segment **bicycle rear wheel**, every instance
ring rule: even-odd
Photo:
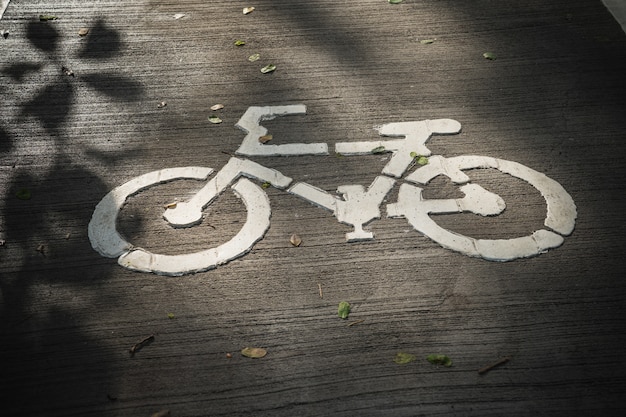
[[[206,179],[213,170],[209,168],[197,167],[182,167],[155,171],[135,178],[109,192],[97,205],[88,228],[89,238],[94,249],[105,257],[118,258],[118,264],[130,270],[154,273],[159,275],[178,276],[205,271],[214,268],[248,252],[256,242],[262,238],[269,227],[271,211],[268,197],[261,187],[242,177],[231,187],[236,196],[244,202],[247,212],[246,220],[239,232],[228,241],[216,247],[193,253],[174,255],[157,254],[134,246],[123,238],[117,229],[117,218],[127,198],[149,187],[177,179]],[[224,190],[216,190],[217,195]]]

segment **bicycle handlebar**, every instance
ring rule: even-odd
[[[434,120],[429,120],[391,123],[383,125],[379,129],[379,133],[384,136],[404,136],[408,138],[416,138],[421,137],[425,143],[432,134],[455,134],[459,133],[461,129],[461,125],[458,121],[451,119],[436,119]]]
[[[376,141],[354,142],[345,142],[337,143],[335,149],[337,153],[348,155],[362,155],[383,152],[393,152],[391,159],[383,169],[383,173],[396,177],[400,177],[410,165],[414,158],[411,153],[423,156],[431,156],[431,151],[424,145],[433,134],[452,134],[459,133],[461,129],[460,123],[451,119],[430,120],[392,123],[384,125],[379,128],[379,133],[384,136],[395,137],[401,137],[396,139]]]

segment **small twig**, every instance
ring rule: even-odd
[[[484,374],[493,369],[501,365],[506,363],[511,360],[511,356],[506,356],[508,357],[504,357],[493,363],[485,366],[482,368],[478,370],[478,374]]]
[[[319,294],[320,298],[323,298],[323,293],[321,283],[318,283]]]
[[[151,343],[155,338],[154,334],[151,335],[145,338],[131,347],[129,351],[131,355],[131,356],[135,354],[137,352],[143,347]]]
[[[359,320],[352,322],[348,324],[348,327],[350,327],[363,322],[366,320],[362,319],[360,320]]]

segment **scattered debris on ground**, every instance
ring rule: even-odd
[[[152,343],[155,339],[155,335],[153,334],[152,334],[134,345],[128,350],[132,357],[133,355],[144,347]]]
[[[248,347],[245,348],[240,351],[242,355],[249,358],[261,358],[267,355],[267,350],[262,348]]]
[[[294,247],[298,247],[302,244],[302,240],[300,236],[296,234],[292,234],[290,238],[290,242]]]
[[[74,77],[75,75],[73,71],[67,67],[63,66],[62,66],[61,70],[64,75]]]
[[[395,356],[393,361],[397,364],[406,364],[412,362],[416,360],[416,356],[415,355],[403,352],[398,352]]]
[[[265,66],[259,70],[264,74],[273,72],[275,71],[277,67],[273,64],[269,64]]]
[[[342,319],[347,319],[349,315],[351,307],[349,303],[345,301],[343,301],[339,303],[338,310],[338,316]]]
[[[447,355],[441,354],[431,354],[427,356],[427,360],[432,364],[438,365],[442,365],[446,367],[451,367],[452,365],[452,361]]]
[[[478,374],[484,374],[495,368],[508,362],[511,360],[511,356],[507,356],[502,358],[495,362],[490,364],[483,367],[478,370]]]

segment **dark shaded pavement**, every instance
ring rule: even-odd
[[[21,416],[142,416],[169,408],[172,416],[300,415],[413,416],[590,415],[621,416],[626,408],[623,348],[626,337],[624,265],[624,151],[626,103],[626,35],[599,1],[408,1],[395,6],[383,0],[349,1],[163,1],[31,2],[12,0],[0,23],[10,36],[0,40],[0,349],[2,415]],[[463,124],[462,134],[433,138],[428,149],[441,156],[484,155],[522,163],[562,184],[578,206],[576,228],[562,246],[532,258],[499,263],[469,257],[443,248],[414,230],[404,219],[383,218],[370,223],[374,241],[345,243],[348,226],[339,224],[331,213],[274,188],[267,189],[272,209],[271,228],[247,255],[205,273],[171,278],[129,271],[92,250],[86,229],[95,206],[108,191],[143,173],[175,166],[223,167],[245,135],[233,126],[249,106],[306,104],[307,114],[265,122],[276,143],[351,142],[379,139],[374,126],[400,121],[452,118]],[[246,217],[244,205],[229,191],[214,204],[201,226],[175,230],[162,225],[163,205],[190,197],[199,185],[184,180],[151,189],[129,199],[119,218],[119,229],[135,245],[174,254],[214,247],[238,231]],[[435,217],[441,225],[460,234],[493,240],[524,236],[542,226],[546,205],[533,187],[493,170],[478,170],[471,179],[506,199],[507,210],[495,219],[465,213]],[[332,193],[341,184],[369,185],[387,162],[386,155],[341,158],[329,156],[259,157],[251,159]],[[458,198],[460,191],[443,177],[424,188],[426,198]],[[424,359],[431,353],[445,353],[454,361],[451,368],[433,366]],[[246,346],[265,347],[269,355],[255,361],[238,354]],[[346,300],[354,306],[348,322],[337,318],[337,303]],[[511,361],[481,376],[476,370],[507,355]],[[414,354],[418,360],[401,366],[392,362],[398,351]],[[151,334],[156,339],[131,357],[128,349]],[[288,242],[294,232],[303,238],[297,249]],[[270,62],[278,68],[270,74],[258,71]],[[225,108],[214,113],[209,107],[219,102]],[[257,9],[247,16],[241,12],[247,5]],[[59,17],[41,23],[39,14]],[[224,123],[208,122],[217,113]]]

